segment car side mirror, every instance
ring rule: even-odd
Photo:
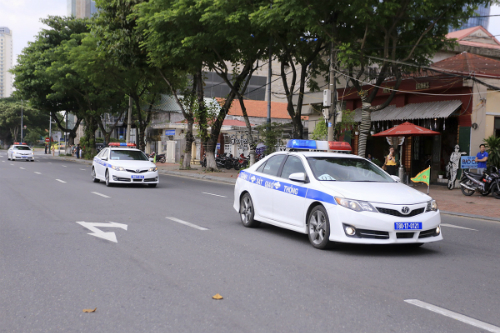
[[[300,172],[298,173],[293,173],[289,175],[289,180],[300,182],[304,183],[307,182],[307,177],[305,173]]]
[[[149,158],[149,161],[154,163],[154,158]]]
[[[109,160],[105,157],[101,158],[101,160],[105,161]]]
[[[401,182],[401,180],[398,176],[392,175],[391,174],[391,178],[397,182]]]

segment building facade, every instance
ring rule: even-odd
[[[13,65],[13,44],[12,31],[7,27],[0,27],[0,98],[10,97],[12,93],[13,89],[12,79],[12,75],[9,71]]]
[[[472,17],[467,20],[462,26],[457,29],[450,28],[450,32],[469,28],[478,26],[482,26],[483,28],[488,29],[489,21],[490,10],[490,6],[488,5],[489,6],[480,5],[476,11],[474,12],[478,15],[476,17]]]
[[[73,16],[77,18],[89,18],[98,11],[96,7],[95,1],[89,0],[67,0],[67,10],[68,16]]]

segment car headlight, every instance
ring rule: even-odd
[[[123,171],[126,169],[120,166],[112,166],[112,170],[113,169],[117,171]]]
[[[159,169],[156,167],[151,167],[151,169],[150,167],[148,171],[156,171]]]
[[[342,198],[335,197],[335,201],[340,205],[344,207],[358,212],[365,211],[373,212],[377,212],[377,211],[370,203],[362,201],[359,201]]]
[[[428,202],[427,205],[426,211],[436,211],[438,210],[438,206],[436,200],[432,200]]]

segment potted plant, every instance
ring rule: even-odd
[[[439,179],[443,179],[444,173],[443,171],[439,171],[438,173],[438,177]]]

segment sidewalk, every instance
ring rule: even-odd
[[[484,197],[477,193],[468,197],[463,195],[459,187],[449,191],[446,186],[435,185],[431,185],[429,195],[437,201],[441,213],[460,216],[492,220],[500,222],[500,199],[496,199],[491,195]],[[193,170],[180,170],[180,165],[176,163],[156,163],[160,173],[163,174],[187,177],[230,184],[235,184],[239,171],[232,169],[228,170],[224,169],[219,172],[205,172],[200,165],[192,165]],[[91,165],[91,161],[83,160],[78,160],[73,157],[60,157],[56,155],[52,158],[62,159]],[[411,187],[426,194],[427,188],[426,184],[413,184]]]

